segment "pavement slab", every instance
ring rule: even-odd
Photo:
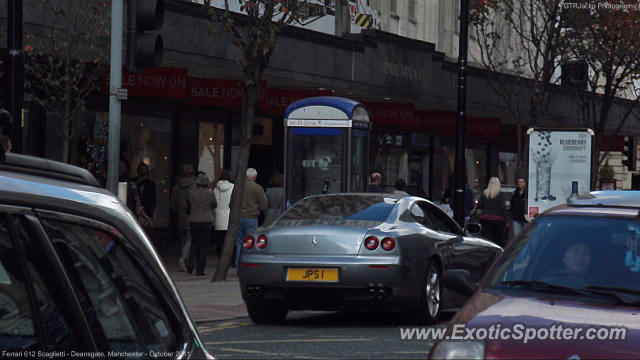
[[[208,256],[205,276],[197,276],[180,271],[178,264],[178,258],[174,256],[164,256],[163,260],[165,267],[176,286],[193,320],[197,323],[227,320],[248,317],[245,304],[242,298],[239,284],[235,268],[229,268],[226,281],[210,282],[217,263],[217,256]]]

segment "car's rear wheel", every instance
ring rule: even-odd
[[[260,324],[270,324],[277,323],[282,321],[286,318],[288,311],[286,308],[275,306],[255,304],[247,304],[247,310],[250,317],[253,322]]]
[[[421,292],[419,305],[415,310],[413,318],[422,324],[434,324],[439,321],[443,302],[443,293],[441,285],[441,271],[438,262],[432,259],[428,264],[426,276],[421,287]]]

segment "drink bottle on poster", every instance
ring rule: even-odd
[[[528,131],[529,137],[529,167],[528,216],[532,218],[550,208],[564,203],[590,191],[591,161],[591,145],[593,133],[590,129],[566,130],[548,130],[535,128]]]

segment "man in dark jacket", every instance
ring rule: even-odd
[[[371,174],[371,182],[367,187],[367,192],[376,193],[387,193],[387,192],[385,188],[381,186],[382,181],[382,177],[380,173],[375,172]]]
[[[135,181],[140,200],[145,212],[152,220],[156,205],[156,186],[154,182],[148,178],[149,174],[149,168],[147,164],[141,161],[137,169],[138,176]]]
[[[513,236],[517,235],[525,224],[526,224],[526,220],[524,216],[526,211],[527,192],[526,185],[526,181],[523,177],[517,179],[517,187],[512,196],[510,203],[510,211],[512,215],[513,219]]]
[[[465,190],[464,195],[464,208],[465,226],[468,221],[470,217],[471,212],[475,204],[475,195],[472,189],[469,188],[468,183],[468,179],[466,176],[464,179],[464,186]],[[455,194],[450,190],[454,188],[453,181],[449,189],[445,190],[445,194],[448,194],[449,205],[452,210],[454,210]]]

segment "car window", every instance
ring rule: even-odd
[[[177,335],[172,332],[170,321],[151,286],[116,238],[107,233],[92,227],[44,219],[43,224],[50,238],[59,252],[78,292],[85,295],[86,301],[82,307],[88,317],[95,317],[100,327],[94,330],[96,336],[105,338],[110,349],[117,351],[171,351],[176,350]]]
[[[426,216],[422,208],[418,203],[414,203],[411,207],[410,212],[413,219],[418,223],[431,228],[431,224]]]
[[[381,222],[386,220],[398,200],[398,199],[390,197],[376,196],[349,195],[332,195],[330,196],[324,196],[312,197],[301,200],[288,210],[278,219],[277,223],[293,220],[302,220],[333,219],[359,221],[376,221]]]
[[[436,207],[431,205],[427,203],[420,203],[425,215],[430,223],[433,230],[455,234],[460,234],[460,230],[446,214]]]
[[[12,221],[14,225],[14,238],[10,237],[9,224],[9,217],[0,214],[0,350],[30,350],[43,349],[52,350],[73,349],[77,348],[75,340],[65,319],[61,316],[39,271],[36,270],[37,259],[27,251],[22,252],[28,256],[21,257],[17,245],[26,248],[31,248],[30,239],[24,229],[18,221]],[[38,304],[34,310],[33,304]]]
[[[634,289],[640,288],[640,223],[636,220],[607,218],[563,216],[548,216],[538,219],[528,227],[526,233],[518,237],[489,276],[487,286],[502,287],[511,287],[510,281],[540,281],[562,286],[585,288],[590,286],[611,287]]]

